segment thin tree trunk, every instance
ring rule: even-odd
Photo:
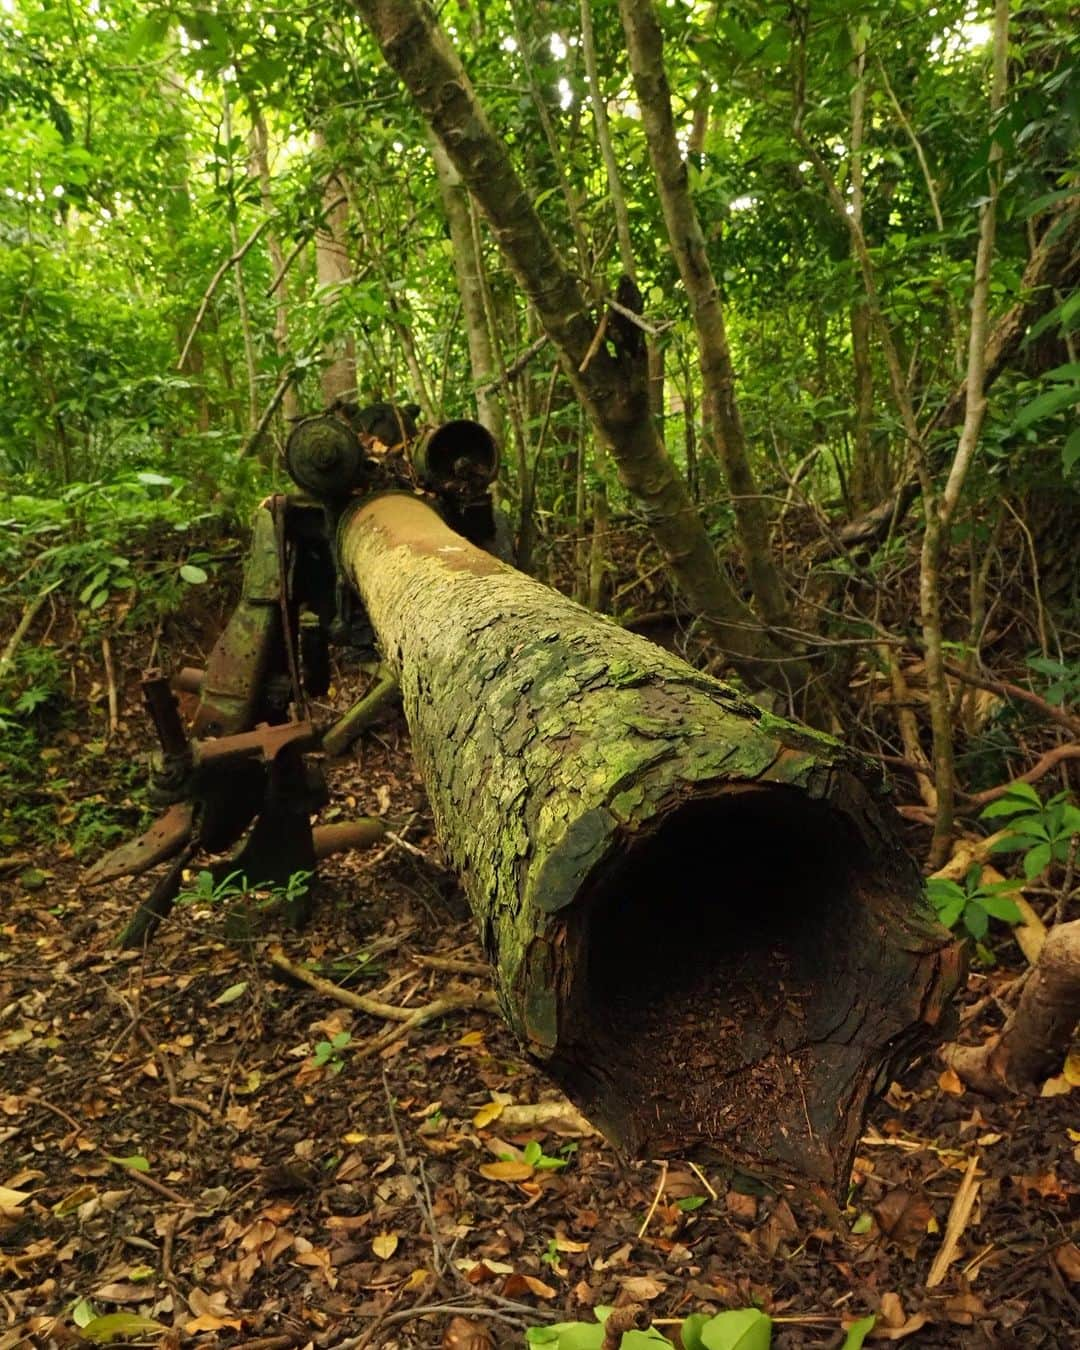
[[[608,190],[616,223],[616,233],[622,270],[630,279],[636,281],[636,270],[629,224],[629,216],[610,133],[605,100],[601,91],[592,21],[591,0],[581,0],[580,15],[583,53],[591,107],[599,146],[604,166]]]
[[[952,720],[943,644],[941,594],[941,570],[948,543],[949,531],[979,439],[986,408],[985,388],[990,272],[994,248],[997,200],[1000,186],[999,166],[1002,153],[1000,142],[992,139],[988,166],[989,188],[980,210],[980,223],[972,292],[964,423],[945,487],[938,495],[928,468],[922,469],[925,521],[920,574],[920,605],[933,740],[934,775],[938,799],[929,864],[936,868],[943,864],[952,838],[955,807],[955,764]],[[989,114],[991,131],[1004,101],[1006,87],[1009,0],[996,0]]]
[[[663,64],[662,38],[650,0],[619,0],[634,83],[672,251],[686,290],[698,337],[704,400],[710,411],[718,456],[723,464],[732,501],[738,538],[753,594],[768,625],[783,626],[790,622],[790,613],[781,577],[771,554],[767,516],[751,468],[735,391],[735,380],[718,288],[707,255],[704,238],[689,190],[687,167],[679,151],[671,108],[670,92]]]
[[[323,188],[324,218],[323,227],[315,233],[316,275],[323,304],[330,310],[336,301],[336,290],[351,279],[353,269],[346,244],[348,209],[342,186],[334,173],[330,173]],[[324,350],[325,363],[320,378],[323,397],[328,405],[340,398],[355,396],[357,383],[355,341],[351,333]],[[314,138],[317,148],[326,151],[326,142],[322,132],[316,132]]]
[[[610,444],[621,480],[643,508],[666,563],[691,608],[705,617],[717,640],[756,685],[773,678],[783,684],[786,670],[769,665],[771,646],[721,570],[704,526],[649,417],[644,352],[639,330],[619,333],[615,352],[602,343],[593,350],[596,325],[585,296],[553,244],[509,158],[505,144],[496,135],[455,52],[428,8],[417,0],[353,0],[393,69],[398,73],[486,217],[497,242],[561,358],[572,385],[600,435]]]
[[[283,276],[275,291],[274,342],[279,361],[287,362],[289,354],[288,329],[288,297],[284,254],[278,234],[272,228],[267,231],[267,249],[273,277]],[[268,215],[273,213],[272,182],[269,165],[269,144],[266,120],[260,108],[252,101],[250,105],[252,126],[251,145],[252,158],[260,186],[260,197],[264,212]],[[281,401],[282,415],[287,423],[299,415],[299,403],[295,383],[289,380]]]
[[[855,510],[861,510],[880,498],[885,486],[878,481],[872,448],[873,386],[870,347],[871,326],[867,298],[863,293],[852,302],[850,313],[850,325],[854,382],[854,419],[850,481],[850,496]],[[854,83],[851,98],[850,177],[850,208],[858,226],[862,227],[864,199],[863,156],[866,92],[866,29],[859,21],[852,30]]]
[[[228,87],[223,83],[223,131],[226,147],[231,197],[228,214],[231,245],[234,258],[233,270],[238,312],[240,321],[247,379],[248,413],[246,430],[249,438],[259,423],[257,368],[254,344],[243,275],[243,258],[240,254],[240,240],[237,223],[237,206],[235,186],[235,171],[231,146],[232,140],[232,113]]]
[[[497,390],[499,371],[489,332],[483,295],[482,258],[477,251],[472,229],[468,196],[460,175],[438,140],[433,137],[431,142],[433,161],[447,219],[466,333],[478,418],[502,446],[506,442],[505,416]]]

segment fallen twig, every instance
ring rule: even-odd
[[[960,1239],[967,1224],[981,1184],[975,1177],[980,1155],[973,1153],[950,1209],[944,1240],[931,1267],[926,1282],[927,1289],[937,1287],[944,1279],[949,1267],[956,1258]]]
[[[664,1159],[660,1163],[661,1172],[657,1188],[651,1205],[638,1231],[637,1236],[639,1240],[643,1237],[656,1210],[665,1187],[669,1163]]]
[[[51,593],[61,584],[58,578],[41,590],[26,606],[19,621],[0,655],[0,677],[6,674],[22,641],[32,625],[38,613]]]

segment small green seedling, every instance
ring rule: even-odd
[[[337,1033],[328,1040],[318,1041],[313,1052],[312,1060],[316,1067],[328,1066],[331,1074],[339,1074],[344,1067],[344,1059],[341,1052],[350,1045],[352,1038],[350,1031],[342,1031]]]

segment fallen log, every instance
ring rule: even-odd
[[[396,677],[440,837],[470,899],[504,1015],[528,1051],[614,1144],[638,1156],[695,1153],[759,1173],[812,1180],[835,1192],[845,1186],[869,1095],[920,1045],[933,1038],[958,976],[958,949],[924,906],[921,876],[899,843],[880,769],[825,736],[773,717],[726,686],[473,547],[415,495],[388,493],[355,502],[340,518],[339,563],[365,605],[385,662]]]

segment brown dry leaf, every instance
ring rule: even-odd
[[[448,1324],[442,1343],[442,1350],[495,1350],[495,1342],[489,1330],[482,1324],[456,1315]]]
[[[754,1234],[758,1246],[769,1257],[774,1257],[783,1238],[792,1238],[798,1236],[798,1227],[788,1203],[782,1197],[774,1206],[767,1219]]]
[[[1065,1095],[1071,1092],[1073,1085],[1064,1074],[1047,1079],[1043,1084],[1040,1093],[1041,1097],[1051,1097],[1059,1095]]]
[[[926,1236],[929,1224],[933,1217],[931,1208],[925,1197],[914,1195],[901,1187],[890,1192],[874,1209],[873,1213],[882,1232],[910,1258],[914,1256],[922,1239]]]
[[[398,1247],[399,1237],[397,1233],[384,1231],[376,1236],[372,1241],[372,1252],[381,1260],[388,1260],[394,1253]]]
[[[190,1310],[196,1316],[185,1324],[184,1329],[189,1333],[200,1331],[214,1331],[228,1328],[239,1331],[243,1326],[242,1318],[232,1313],[228,1307],[226,1293],[221,1290],[215,1290],[211,1295],[196,1287],[192,1289],[187,1299]]]
[[[756,1197],[729,1190],[725,1197],[725,1207],[730,1215],[745,1222],[752,1222],[756,1220],[758,1204]]]
[[[428,1270],[424,1268],[417,1268],[411,1272],[403,1287],[403,1292],[412,1292],[421,1288],[432,1278],[432,1273]]]
[[[532,1275],[515,1273],[506,1277],[502,1286],[501,1293],[503,1297],[514,1298],[526,1293],[531,1293],[541,1298],[551,1299],[556,1296],[557,1290]]]
[[[899,1295],[893,1290],[882,1295],[879,1314],[878,1315],[880,1324],[892,1328],[902,1327],[907,1319]]]
[[[0,1207],[7,1209],[16,1209],[31,1198],[30,1193],[20,1191],[0,1185]]]
[[[898,1341],[914,1334],[922,1329],[930,1320],[927,1314],[921,1312],[912,1315],[900,1327],[890,1327],[879,1324],[870,1332],[869,1338],[881,1340]]]
[[[92,1294],[93,1298],[109,1303],[120,1304],[127,1304],[151,1301],[153,1294],[153,1286],[131,1282],[117,1281],[105,1284],[95,1289]]]
[[[509,1159],[481,1165],[478,1170],[485,1179],[506,1182],[518,1182],[528,1180],[533,1176],[534,1170],[533,1166],[523,1161]]]
[[[337,1278],[330,1257],[329,1251],[325,1248],[311,1247],[309,1251],[297,1252],[292,1264],[311,1268],[319,1274],[331,1290],[335,1289],[337,1285]],[[395,1235],[393,1239],[394,1249],[397,1244],[397,1239]],[[297,1246],[301,1245],[298,1239]]]
[[[985,1316],[986,1308],[982,1300],[969,1290],[951,1296],[945,1300],[944,1309],[947,1318],[954,1325],[972,1326],[977,1318]]]
[[[1054,1261],[1061,1273],[1071,1282],[1080,1284],[1080,1250],[1075,1243],[1069,1242],[1058,1247],[1054,1255]]]
[[[664,1292],[666,1286],[648,1276],[624,1277],[620,1282],[620,1288],[629,1300],[633,1302],[646,1302],[654,1299]]]
[[[226,1111],[226,1121],[233,1128],[240,1132],[245,1131],[250,1128],[252,1117],[250,1108],[245,1105],[236,1104],[228,1107]]]
[[[941,1090],[952,1095],[962,1095],[965,1090],[965,1086],[953,1067],[947,1067],[939,1074],[938,1085]]]
[[[577,1242],[560,1235],[555,1238],[556,1250],[561,1253],[578,1253],[588,1251],[590,1243],[586,1242]]]

